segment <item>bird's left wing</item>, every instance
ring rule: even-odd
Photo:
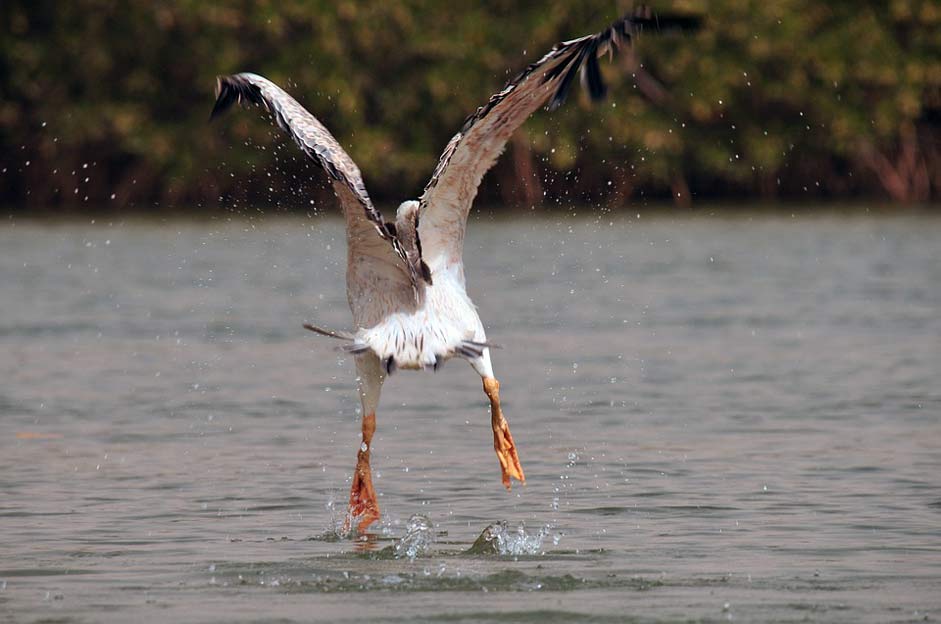
[[[461,262],[464,232],[469,211],[483,175],[493,166],[511,135],[531,114],[548,101],[548,110],[554,110],[563,103],[572,84],[579,74],[594,100],[603,97],[605,92],[598,61],[599,57],[630,41],[642,24],[650,22],[649,16],[634,13],[619,20],[601,32],[558,44],[538,61],[529,66],[465,121],[461,129],[448,143],[421,198],[421,214],[420,231],[425,261],[434,269],[444,264]]]
[[[418,298],[423,288],[423,278],[419,265],[412,266],[397,238],[394,224],[385,221],[370,199],[358,167],[323,124],[288,94],[268,79],[254,73],[241,73],[218,78],[217,99],[210,117],[215,118],[236,102],[248,102],[262,106],[270,112],[278,126],[288,133],[301,150],[327,173],[342,207],[346,221],[351,255],[365,256],[388,267],[384,274],[394,276],[397,268],[408,277]]]

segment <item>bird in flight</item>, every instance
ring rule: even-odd
[[[561,105],[577,76],[596,100],[605,95],[598,58],[630,43],[643,24],[651,22],[649,15],[639,12],[620,19],[601,32],[557,44],[552,50],[523,70],[466,120],[457,134],[449,141],[420,199],[402,202],[393,221],[386,221],[370,200],[358,167],[331,134],[311,113],[275,84],[258,74],[242,73],[218,78],[217,98],[211,117],[217,116],[236,102],[261,105],[307,156],[326,171],[345,216],[347,247],[347,292],[355,330],[350,332],[330,330],[306,324],[306,329],[343,341],[342,349],[354,355],[362,410],[362,440],[351,485],[347,522],[362,532],[381,515],[371,476],[370,454],[382,384],[397,369],[436,369],[452,357],[466,359],[482,380],[483,391],[489,399],[494,448],[501,468],[503,484],[509,491],[512,479],[526,482],[516,445],[501,407],[498,381],[491,360],[491,345],[476,309],[466,292],[463,258],[463,245],[468,215],[483,175],[494,165],[514,131],[540,106],[553,110]]]

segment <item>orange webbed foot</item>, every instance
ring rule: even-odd
[[[509,491],[511,488],[511,477],[525,484],[525,477],[521,466],[516,447],[509,429],[507,421],[503,420],[499,427],[494,429],[494,448],[498,458],[501,467],[503,484]]]
[[[370,456],[370,446],[375,428],[375,415],[371,414],[364,417],[363,430],[363,444],[357,455],[357,463],[354,473],[351,487],[347,519],[344,525],[344,531],[349,532],[353,523],[357,522],[356,529],[357,533],[363,533],[369,525],[379,519],[380,515],[379,505],[371,477]]]
[[[349,531],[353,523],[356,523],[356,532],[362,533],[374,522],[380,518],[379,506],[372,482],[368,460],[358,462],[357,468],[354,474],[353,483],[351,487],[347,520],[344,529]]]
[[[483,387],[491,403],[491,412],[494,446],[501,468],[503,485],[509,490],[511,489],[511,479],[515,479],[525,484],[525,477],[520,462],[515,444],[507,422],[502,413],[499,396],[499,382],[494,378],[486,376],[483,380]]]

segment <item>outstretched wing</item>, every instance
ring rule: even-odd
[[[249,102],[262,106],[272,114],[277,125],[289,134],[302,151],[322,168],[329,176],[346,218],[348,239],[351,256],[365,256],[398,269],[410,280],[417,297],[423,288],[421,276],[407,261],[406,254],[396,237],[394,224],[386,222],[369,197],[357,166],[327,129],[292,97],[275,84],[263,77],[252,73],[241,73],[218,78],[217,99],[209,119],[215,118],[236,102]],[[395,270],[385,270],[386,275],[395,275]]]
[[[598,57],[606,53],[611,53],[634,36],[640,25],[651,21],[649,16],[634,14],[620,19],[602,32],[558,44],[542,58],[529,66],[465,121],[461,129],[448,143],[421,198],[420,232],[425,260],[433,270],[442,265],[461,261],[464,234],[468,213],[483,175],[493,166],[511,135],[531,114],[548,101],[548,110],[554,110],[562,104],[576,76],[580,74],[592,97],[597,100],[605,96],[605,86],[601,78]]]

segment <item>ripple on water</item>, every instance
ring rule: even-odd
[[[642,577],[610,575],[592,578],[568,574],[546,574],[539,571],[529,572],[511,568],[485,573],[461,566],[451,558],[445,558],[428,565],[416,572],[378,566],[371,568],[371,572],[342,570],[327,571],[320,567],[328,564],[323,559],[310,566],[295,565],[286,570],[284,563],[255,564],[250,566],[221,564],[214,566],[210,584],[222,587],[249,586],[274,588],[285,593],[348,593],[378,591],[411,592],[531,592],[535,591],[560,592],[612,589],[643,591],[666,585],[662,580]]]
[[[941,336],[941,218],[686,218],[672,215],[647,219],[477,219],[466,243],[475,301],[504,350],[496,355],[506,404],[530,483],[507,495],[498,488],[483,397],[472,373],[454,364],[435,375],[402,373],[385,386],[373,460],[385,520],[370,534],[350,537],[342,532],[352,461],[361,431],[353,362],[321,342],[300,340],[300,320],[315,316],[331,327],[348,325],[343,279],[342,220],[190,223],[0,228],[0,298],[0,621],[9,612],[18,621],[292,621],[327,620],[552,622],[693,621],[935,621],[939,612],[939,439]],[[409,531],[406,510],[420,512],[435,524]],[[339,527],[305,540],[335,513]],[[84,247],[101,235],[113,245]],[[564,548],[552,541],[564,527]],[[338,504],[323,510],[331,491]]]

